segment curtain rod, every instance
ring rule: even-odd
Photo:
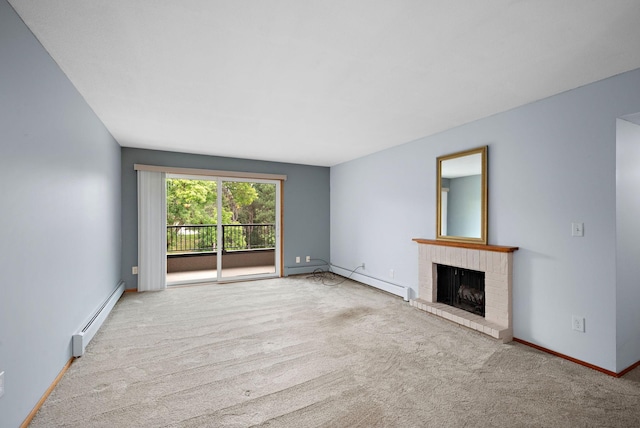
[[[260,179],[271,180],[287,180],[287,175],[280,174],[258,173],[249,172],[229,171],[201,169],[161,166],[138,164],[134,164],[134,170],[139,171],[137,170],[160,172],[171,174],[196,175],[205,176],[214,176],[236,178]]]

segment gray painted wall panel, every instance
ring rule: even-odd
[[[295,257],[300,256],[303,261],[306,256],[328,260],[329,254],[329,168],[281,163],[158,151],[128,148],[122,148],[122,220],[123,230],[122,253],[122,276],[129,289],[137,287],[137,277],[131,274],[131,267],[137,265],[137,180],[134,163],[174,167],[279,174],[287,174],[287,179],[283,185],[284,209],[283,218],[284,240],[284,257],[285,275],[312,271],[314,263],[295,264]]]
[[[616,153],[617,175],[616,201],[617,205],[617,319],[617,340],[618,344],[617,367],[622,370],[638,361],[640,353],[640,312],[638,308],[640,300],[640,227],[638,222],[640,218],[640,126],[620,119],[617,122],[617,148]]]
[[[71,356],[71,338],[87,318],[111,293],[120,279],[120,148],[72,85],[5,0],[0,0],[0,164],[0,194],[2,199],[0,211],[0,271],[2,275],[0,286],[0,371],[5,370],[5,394],[0,400],[0,427],[19,426],[52,382]]]
[[[331,255],[333,263],[351,267],[365,260],[368,275],[384,280],[389,278],[389,269],[394,269],[396,282],[409,287],[417,294],[417,246],[410,238],[435,238],[435,157],[484,145],[489,145],[489,232],[489,244],[519,246],[514,258],[514,333],[517,337],[613,371],[624,369],[617,365],[616,320],[616,118],[640,111],[640,70],[636,70],[394,148],[331,168]],[[586,316],[586,334],[571,331],[572,314]],[[585,237],[571,237],[571,223],[575,221],[585,222]],[[632,359],[640,360],[640,351],[634,348]],[[631,292],[618,290],[618,301]],[[637,295],[631,305],[638,311]]]

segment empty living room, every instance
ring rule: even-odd
[[[640,2],[633,0],[493,1],[246,1],[0,0],[0,427],[199,427],[640,426],[640,200]]]

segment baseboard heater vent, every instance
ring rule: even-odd
[[[84,353],[86,347],[97,332],[117,302],[124,292],[125,288],[125,281],[120,281],[117,287],[109,297],[96,311],[85,324],[81,331],[73,335],[72,339],[73,357],[81,357]]]
[[[359,282],[390,293],[403,298],[407,303],[410,299],[411,289],[403,286],[385,281],[356,272],[352,270],[350,271],[346,269],[332,264],[330,269],[335,273]]]

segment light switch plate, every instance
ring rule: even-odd
[[[584,223],[579,222],[576,222],[572,223],[572,236],[577,237],[583,237],[584,235]]]

